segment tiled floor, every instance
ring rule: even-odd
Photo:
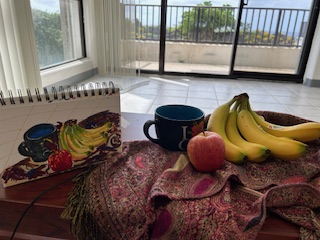
[[[235,95],[245,92],[249,94],[251,106],[255,110],[264,110],[288,113],[308,119],[320,122],[320,88],[309,87],[302,84],[282,82],[243,80],[215,79],[169,76],[141,76],[139,77],[123,80],[115,80],[116,83],[121,85],[123,89],[121,96],[121,111],[126,112],[145,113],[152,114],[158,106],[166,104],[186,104],[195,106],[200,108],[207,114],[211,113],[217,106],[224,103],[230,99]]]

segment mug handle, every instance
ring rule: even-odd
[[[155,124],[157,122],[154,120],[150,120],[146,121],[143,127],[143,131],[145,135],[148,139],[154,143],[159,144],[159,139],[152,138],[149,134],[149,130],[150,126]]]
[[[22,142],[19,146],[18,149],[19,153],[24,156],[32,157],[32,153],[29,152],[25,143],[26,142]]]

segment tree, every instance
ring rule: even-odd
[[[223,40],[219,38],[229,38],[230,34],[233,34],[236,20],[235,19],[235,14],[234,9],[228,4],[223,5],[223,7],[212,7],[211,1],[206,1],[202,4],[198,4],[197,7],[193,7],[192,10],[184,12],[182,16],[182,21],[178,28],[179,32],[180,32],[183,39],[191,39],[197,41],[210,41],[214,40],[218,41]],[[228,34],[228,36],[225,35]]]
[[[60,62],[64,61],[63,43],[61,27],[61,19],[59,13],[50,13],[36,9],[32,9],[33,18],[36,43],[38,53],[38,57],[40,68],[46,66]]]

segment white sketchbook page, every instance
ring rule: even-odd
[[[18,147],[23,140],[23,135],[28,129],[37,124],[44,123],[50,123],[56,125],[60,122],[64,122],[71,119],[75,119],[79,122],[96,113],[108,110],[112,112],[120,114],[120,99],[119,90],[117,93],[110,95],[101,95],[89,96],[84,96],[83,90],[81,93],[81,97],[77,97],[74,93],[74,99],[60,99],[47,102],[44,95],[41,95],[42,102],[38,102],[36,97],[33,95],[33,103],[28,103],[28,97],[23,98],[25,103],[20,103],[19,99],[15,98],[15,104],[11,104],[7,98],[5,107],[0,105],[0,174],[7,168],[19,162],[24,158],[18,151]],[[50,95],[50,99],[54,99],[53,95]]]

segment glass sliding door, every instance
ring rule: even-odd
[[[271,1],[248,0],[244,6],[242,13],[239,36],[237,43],[237,49],[235,57],[234,71],[278,74],[298,74],[298,71],[303,49],[305,46],[306,35],[309,22],[313,0],[307,0],[303,1],[297,0],[287,1],[269,0]]]
[[[137,57],[138,67],[143,71],[163,74],[219,76],[232,78],[245,77],[253,78],[284,79],[296,81],[302,81],[303,76],[316,24],[316,20],[319,13],[319,1],[313,0],[296,0],[288,1],[271,0],[267,1],[255,0],[215,0],[211,1],[199,0],[182,1],[178,0],[141,0],[135,5],[136,11],[136,27]]]
[[[221,1],[188,1],[184,2],[173,0],[168,0],[166,10],[166,23],[164,72],[193,73],[223,75],[229,75],[230,71],[230,64],[232,55],[234,38],[237,20],[239,12],[238,8],[239,4],[239,0],[230,0],[222,3]]]

